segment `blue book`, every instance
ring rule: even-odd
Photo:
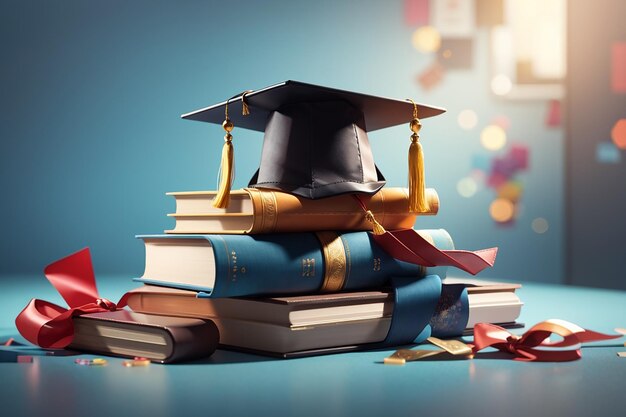
[[[375,243],[369,232],[326,232],[321,232],[254,235],[143,235],[136,236],[144,241],[146,250],[144,275],[134,280],[145,283],[197,291],[208,297],[229,297],[255,295],[288,295],[343,291],[352,291],[380,287],[387,284],[390,277],[399,276],[412,276],[419,277],[434,274],[445,277],[446,267],[427,268],[394,259]],[[450,235],[443,229],[418,231],[442,250],[455,249]]]

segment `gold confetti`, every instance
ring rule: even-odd
[[[617,354],[619,357],[626,358],[626,352],[618,352]]]
[[[408,361],[413,361],[432,356],[439,354],[443,352],[443,350],[421,350],[401,349],[398,350],[388,357],[384,359],[384,364],[399,365],[404,365]]]
[[[126,367],[144,367],[150,365],[150,360],[146,358],[136,358],[133,360],[127,360],[122,362],[122,365]]]
[[[472,350],[470,346],[460,341],[452,339],[450,340],[444,340],[434,337],[430,337],[426,340],[437,346],[454,355],[468,355],[472,354]]]
[[[402,358],[397,358],[393,357],[389,356],[391,357],[384,358],[384,364],[389,365],[404,365],[406,364],[406,360]]]

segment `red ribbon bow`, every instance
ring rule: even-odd
[[[44,348],[63,348],[70,344],[73,338],[74,330],[72,317],[84,314],[117,310],[126,306],[127,295],[123,296],[117,304],[99,296],[96,286],[89,248],[85,248],[77,252],[52,263],[45,268],[44,273],[46,277],[57,290],[68,304],[70,310],[43,300],[33,299],[16,318],[16,327],[23,337],[32,343]]]
[[[623,335],[608,335],[584,329],[572,323],[562,320],[552,319],[536,324],[521,336],[516,336],[500,326],[486,323],[479,323],[474,326],[474,342],[472,346],[473,354],[487,347],[492,347],[504,352],[513,353],[515,360],[526,361],[571,361],[581,358],[580,343],[599,341],[619,338]],[[557,334],[564,339],[557,342],[549,342],[548,337],[552,334]],[[560,349],[574,346],[574,349]]]

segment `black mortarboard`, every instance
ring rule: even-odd
[[[222,179],[220,187],[227,187],[224,206],[228,204],[228,193],[232,172],[232,128],[237,127],[265,132],[260,167],[249,183],[250,187],[278,189],[312,199],[353,192],[375,193],[386,183],[384,178],[374,163],[367,132],[410,122],[412,118],[425,118],[444,113],[444,109],[401,100],[379,97],[292,81],[287,81],[259,90],[245,92],[219,104],[182,115],[186,119],[222,124],[226,131],[225,144],[222,160]],[[411,124],[416,143],[419,120]],[[229,167],[224,173],[224,165]]]

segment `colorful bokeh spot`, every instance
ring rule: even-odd
[[[498,126],[505,130],[505,131],[509,129],[511,124],[510,120],[507,116],[501,115],[499,116],[498,116],[493,119],[491,124]]]
[[[626,119],[619,119],[616,123],[612,129],[611,133],[611,137],[613,142],[618,148],[626,150]]]
[[[520,212],[520,204],[525,186],[519,177],[519,173],[527,170],[529,166],[529,151],[527,146],[513,143],[505,154],[494,156],[481,153],[472,155],[472,170],[469,177],[475,180],[477,186],[483,181],[487,186],[495,191],[495,198],[489,209],[490,217],[500,225],[513,225]],[[462,196],[461,188],[465,183],[465,177],[457,185],[457,189]]]
[[[470,198],[476,194],[478,187],[477,183],[475,179],[471,177],[465,177],[458,181],[457,186],[457,190],[460,195],[466,198]]]
[[[505,198],[496,198],[491,204],[489,208],[489,212],[493,220],[499,223],[505,223],[509,222],[513,220],[515,215],[515,205],[509,200]]]
[[[418,50],[422,52],[429,53],[438,51],[441,45],[441,36],[438,31],[434,27],[430,26],[422,26],[415,31],[412,37],[412,42],[414,47]]]
[[[506,134],[505,130],[501,127],[496,125],[487,125],[482,131],[480,137],[481,143],[485,148],[489,150],[494,151],[498,150],[504,147],[506,143]]]
[[[507,95],[512,89],[513,84],[510,78],[503,74],[498,75],[494,76],[491,82],[491,88],[494,94],[501,96]]]
[[[477,114],[473,110],[465,109],[460,112],[457,119],[460,127],[465,130],[470,130],[477,126],[478,120]]]
[[[619,149],[613,142],[601,142],[596,145],[596,158],[597,162],[605,164],[617,164],[621,162],[621,153]]]
[[[531,227],[534,232],[538,234],[542,234],[546,232],[549,228],[549,224],[547,220],[544,218],[539,217],[534,219],[531,224]]]
[[[496,189],[498,199],[499,198],[508,200],[513,203],[517,203],[521,199],[523,188],[521,182],[517,181],[505,181],[501,186]]]

